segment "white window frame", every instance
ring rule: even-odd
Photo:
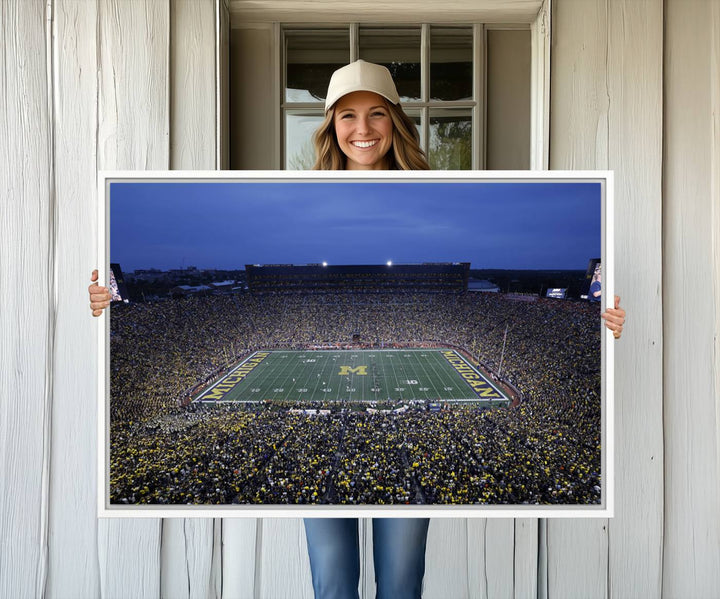
[[[416,28],[420,31],[421,96],[419,101],[405,102],[402,107],[411,115],[420,114],[420,129],[421,147],[429,154],[430,124],[430,112],[434,109],[453,108],[466,109],[471,115],[471,170],[485,169],[486,121],[486,68],[487,26],[481,23],[467,24],[434,23],[368,24],[352,23],[348,25],[338,24],[290,24],[281,26],[281,36],[279,42],[281,57],[281,64],[279,78],[281,82],[280,115],[281,129],[280,133],[281,157],[280,169],[286,166],[286,136],[285,117],[288,110],[317,109],[318,103],[286,102],[284,95],[287,83],[286,78],[286,32],[295,32],[301,30],[309,32],[343,28],[349,28],[349,54],[351,63],[359,58],[359,32],[361,26],[375,29]],[[430,99],[430,45],[431,27],[462,27],[470,31],[472,36],[472,59],[473,65],[472,100],[444,101],[434,101]],[[529,26],[492,26],[493,29],[529,29]]]
[[[531,32],[531,99],[530,170],[547,170],[549,166],[550,63],[550,26],[551,0],[541,0],[539,9],[532,18],[518,19],[520,25],[528,25]],[[272,132],[280,142],[274,146],[273,155],[275,168],[284,169],[284,99],[284,63],[281,21],[285,22],[287,27],[298,28],[312,25],[302,21],[300,14],[292,13],[295,18],[289,18],[282,1],[266,0],[256,14],[245,13],[245,4],[230,0],[230,19],[234,22],[272,22],[274,45],[273,61],[276,74],[272,100],[275,112],[276,131]],[[474,97],[482,100],[475,103],[473,118],[473,169],[485,164],[483,152],[485,145],[484,138],[476,144],[476,137],[481,130],[485,136],[485,81],[476,76],[473,86]],[[457,21],[453,23],[444,23],[430,15],[421,15],[424,22],[451,25],[469,25],[469,21]],[[474,39],[474,51],[473,60],[485,60],[484,53],[478,55],[485,47],[485,43],[479,43]],[[357,48],[357,40],[352,39],[353,35],[357,36],[358,26],[354,25],[351,29],[351,60],[355,59],[353,48]],[[340,26],[348,24],[329,15],[326,24]],[[510,12],[512,6],[508,5],[507,21],[515,20],[517,15]],[[483,27],[483,39],[487,27],[474,23],[473,28]],[[317,15],[312,13],[307,16],[317,22]],[[467,5],[473,9],[477,6],[474,0]],[[423,138],[427,140],[427,130],[423,129]],[[385,26],[396,23],[393,21],[386,21]]]

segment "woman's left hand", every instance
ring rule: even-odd
[[[626,315],[625,310],[620,307],[620,297],[616,295],[614,298],[614,308],[607,309],[601,316],[605,321],[605,326],[613,332],[614,339],[619,339],[621,336]]]

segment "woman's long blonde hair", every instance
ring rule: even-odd
[[[419,136],[414,123],[398,104],[396,105],[385,101],[393,125],[392,146],[387,155],[390,160],[389,170],[426,170],[430,169],[424,153],[419,144]],[[322,123],[313,135],[312,139],[315,150],[316,160],[312,170],[346,170],[346,157],[339,146],[335,132],[334,123],[335,105],[328,110]]]

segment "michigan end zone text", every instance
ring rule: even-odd
[[[453,350],[442,351],[442,354],[459,375],[469,384],[478,397],[485,399],[506,399],[506,397],[492,385],[460,356]]]
[[[243,363],[220,382],[197,398],[197,400],[204,401],[219,401],[241,381],[269,355],[269,352],[257,352]]]

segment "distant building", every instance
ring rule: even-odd
[[[167,277],[167,273],[164,272],[158,269],[136,269],[132,275],[126,275],[126,279],[133,281],[140,281],[153,282]]]
[[[465,262],[449,263],[397,264],[390,263],[382,265],[332,265],[324,266],[320,264],[304,265],[246,265],[245,269],[248,288],[252,292],[276,292],[313,291],[325,292],[348,291],[419,291],[436,292],[440,291],[463,292],[467,287],[470,262]]]
[[[209,293],[214,290],[210,286],[204,285],[195,286],[185,285],[182,285],[171,288],[170,293],[174,296],[204,295],[210,294]]]
[[[499,293],[500,289],[497,285],[488,280],[469,279],[467,290],[474,292]]]
[[[214,289],[222,291],[228,291],[232,290],[235,285],[235,280],[225,280],[225,281],[209,283],[209,286]]]
[[[178,277],[179,276],[185,276],[189,274],[196,274],[199,272],[196,266],[190,266],[186,268],[174,269],[167,270],[167,273],[172,276]]]

